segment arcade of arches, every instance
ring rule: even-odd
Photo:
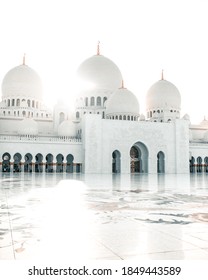
[[[130,172],[133,173],[148,173],[148,150],[146,146],[142,143],[141,142],[137,142],[131,147],[130,152]],[[118,150],[114,150],[112,154],[112,173],[120,173],[121,171],[121,154]],[[161,150],[157,155],[157,173],[165,173],[165,155]]]
[[[199,156],[195,158],[195,157],[192,156],[190,159],[190,173],[201,173],[203,172],[208,173],[208,156],[203,159],[203,158]]]
[[[45,160],[41,153],[36,154],[34,158],[33,157],[30,153],[28,153],[23,156],[19,153],[15,153],[13,157],[8,153],[4,153],[2,157],[2,172],[34,172],[39,173],[44,172],[49,173],[56,172],[60,173],[64,172],[71,173],[80,173],[82,168],[82,164],[80,163],[74,163],[74,159],[73,155],[69,154],[66,157],[65,162],[64,160],[64,156],[61,154],[59,154],[55,157],[51,154],[50,153],[46,155]]]

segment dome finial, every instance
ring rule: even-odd
[[[100,41],[98,41],[97,48],[97,55],[100,55]]]
[[[26,55],[24,52],[23,59],[23,65],[25,65]]]
[[[124,84],[124,80],[122,78],[122,83],[120,89],[125,89]]]
[[[124,80],[122,78],[122,83],[121,87],[123,90],[124,86]]]
[[[164,80],[164,70],[162,68],[161,76],[161,80]]]

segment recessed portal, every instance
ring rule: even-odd
[[[148,173],[148,152],[147,148],[143,143],[139,142],[137,142],[131,147],[130,152],[130,169],[131,173]]]
[[[157,173],[165,173],[165,156],[163,152],[161,150],[157,155]]]
[[[121,166],[120,159],[121,155],[119,151],[117,150],[115,150],[112,154],[112,173],[120,173],[121,171]]]

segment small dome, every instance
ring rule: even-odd
[[[139,120],[141,121],[145,121],[145,116],[142,114],[141,113]]]
[[[75,137],[76,137],[76,126],[73,122],[69,120],[66,120],[64,121],[59,125],[58,130],[58,135],[60,136]]]
[[[190,116],[187,114],[186,113],[183,117],[184,120],[190,121]]]
[[[36,100],[42,100],[42,85],[41,80],[38,74],[31,68],[24,64],[19,66],[18,66],[10,70],[5,76],[2,83],[2,98],[18,97],[27,98],[33,98]]]
[[[118,89],[111,95],[106,104],[106,116],[109,115],[121,114],[124,115],[132,115],[139,116],[139,104],[137,99],[135,95],[130,91],[123,87]]]
[[[23,135],[38,135],[38,126],[37,122],[30,118],[26,118],[21,121],[20,122],[18,128],[18,134]]]
[[[151,86],[151,87],[148,91],[146,98],[146,103],[147,111],[154,109],[173,109],[180,110],[181,106],[181,97],[179,92],[175,85],[166,80],[162,79],[157,82]]]
[[[205,116],[204,119],[200,122],[200,126],[207,127],[208,125],[208,121]]]
[[[86,90],[88,90],[92,88],[99,89],[105,89],[109,90],[114,91],[121,85],[122,80],[122,76],[120,71],[116,64],[109,59],[102,55],[94,55],[83,62],[79,67],[77,73],[79,78],[83,84],[82,86],[85,91],[85,87],[86,85]]]

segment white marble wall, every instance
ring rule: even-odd
[[[189,173],[189,139],[188,122],[183,120],[177,120],[176,122],[168,123],[138,122],[130,121],[108,120],[101,119],[101,115],[86,115],[83,124],[83,149],[85,166],[84,169],[85,173],[112,173],[112,154],[114,150],[118,150],[121,154],[121,173],[130,173],[130,149],[135,143],[140,142],[144,144],[148,151],[148,173],[157,173],[157,153],[161,151],[165,153],[165,173]]]

